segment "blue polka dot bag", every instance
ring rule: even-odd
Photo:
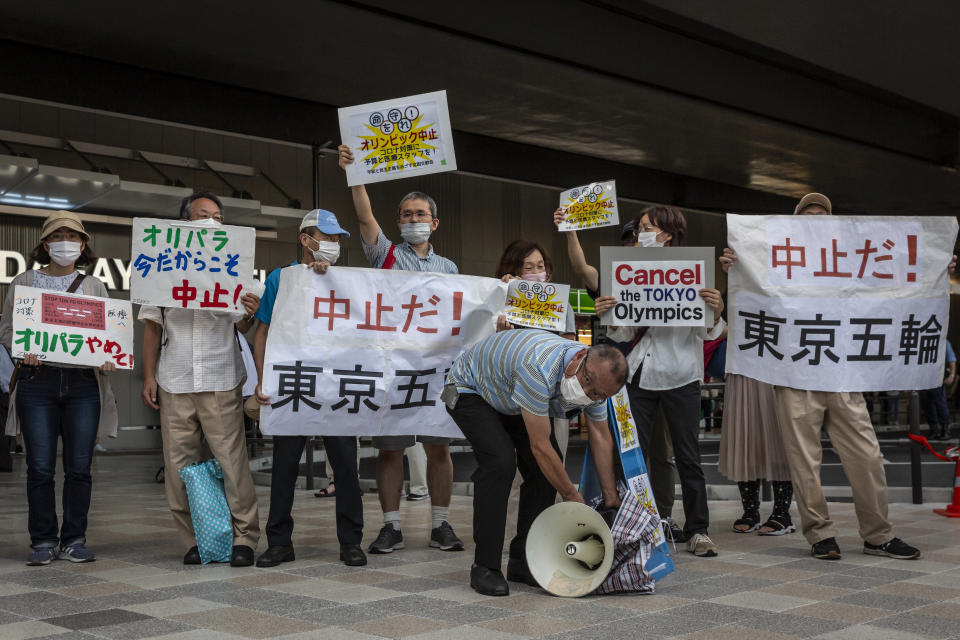
[[[188,466],[178,471],[186,486],[192,521],[200,557],[203,564],[214,562],[228,562],[231,556],[233,543],[233,530],[231,514],[226,500],[221,466],[217,460],[212,459]]]

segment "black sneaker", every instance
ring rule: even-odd
[[[403,549],[405,545],[401,531],[394,528],[393,524],[390,523],[383,526],[374,542],[369,545],[368,552],[375,554],[385,554],[390,553],[394,550]]]
[[[422,501],[430,496],[427,494],[409,493],[405,496],[407,501]]]
[[[907,544],[896,537],[885,543],[880,545],[875,545],[865,542],[863,550],[865,554],[890,557],[897,559],[915,559],[920,557],[921,553],[919,550]]]
[[[812,545],[811,554],[814,558],[829,560],[837,560],[841,559],[841,552],[834,536],[820,541]]]
[[[444,521],[439,527],[433,529],[431,533],[430,547],[438,548],[444,551],[462,551],[464,548],[464,544],[455,534],[448,522]]]

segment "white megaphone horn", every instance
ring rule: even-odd
[[[530,573],[542,588],[554,595],[565,597],[579,597],[590,593],[596,589],[608,575],[613,561],[614,545],[609,528],[601,515],[586,505],[574,502],[564,502],[550,507],[538,516],[530,528],[526,543],[526,558]]]

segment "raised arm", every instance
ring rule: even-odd
[[[364,185],[351,186],[352,197],[360,228],[361,236],[365,244],[374,246],[381,229],[374,216],[370,200]],[[347,165],[354,162],[354,157],[349,146],[342,144],[338,146],[339,158],[339,166],[345,170]]]
[[[589,289],[595,291],[599,290],[599,274],[597,269],[588,264],[579,241],[576,231],[566,231],[567,242],[568,256],[575,273],[579,276],[583,284]],[[566,212],[565,208],[558,208],[554,213],[554,223],[557,227],[564,219]]]

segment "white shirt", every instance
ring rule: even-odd
[[[237,314],[188,309],[166,308],[162,314],[158,307],[143,305],[137,318],[141,321],[153,321],[163,326],[160,355],[155,376],[159,386],[168,393],[189,393],[233,390],[245,379],[245,371],[235,331],[235,323],[242,319],[243,313]]]
[[[725,324],[722,317],[710,331],[703,327],[650,327],[627,357],[629,372],[628,381],[632,379],[638,368],[642,365],[639,383],[640,388],[653,391],[660,391],[678,388],[697,380],[702,380],[704,373],[703,340],[716,340],[722,333]],[[611,327],[608,331],[608,338],[620,342],[632,342],[640,327]]]

